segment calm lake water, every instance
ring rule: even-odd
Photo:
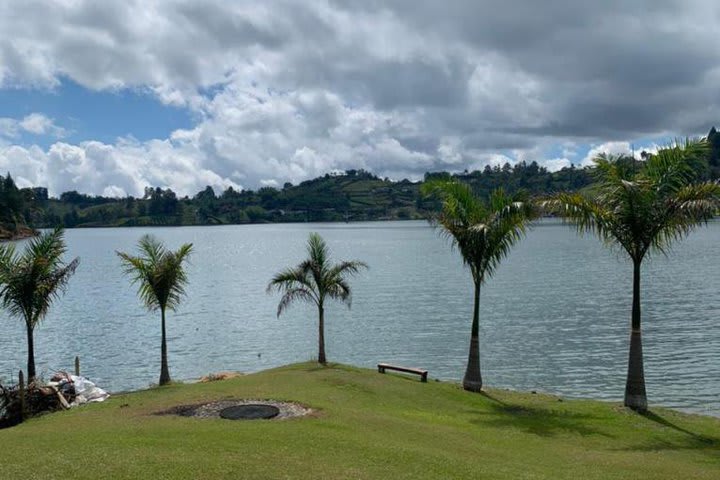
[[[309,306],[297,305],[276,319],[277,295],[266,295],[265,288],[273,272],[302,260],[308,232],[317,231],[327,240],[336,259],[362,259],[371,269],[355,279],[352,310],[337,303],[326,308],[328,360],[369,367],[380,361],[427,368],[431,377],[450,380],[462,378],[465,367],[472,309],[472,281],[459,256],[426,222],[375,222],[344,224],[290,224],[178,228],[69,230],[66,234],[70,256],[81,256],[81,264],[65,296],[55,304],[45,322],[35,331],[38,371],[71,370],[75,355],[81,356],[83,373],[111,391],[141,388],[157,381],[159,371],[160,314],[145,312],[122,272],[115,250],[132,250],[140,235],[152,232],[174,248],[185,241],[194,243],[187,299],[178,311],[168,315],[170,369],[174,379],[193,379],[212,372],[231,370],[250,372],[316,357],[316,312]],[[485,383],[491,387],[551,392],[567,396],[621,400],[624,388],[631,299],[632,267],[619,253],[606,250],[594,236],[582,238],[561,223],[547,220],[534,228],[484,287],[481,298],[481,354]],[[720,416],[720,223],[711,223],[677,245],[669,257],[655,256],[643,268],[643,320],[648,394],[650,403]],[[26,354],[23,324],[0,311],[0,378],[8,379],[25,366]]]

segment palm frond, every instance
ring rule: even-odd
[[[621,157],[603,156],[595,160],[598,183],[590,195],[572,194],[563,193],[545,200],[545,206],[571,223],[581,232],[593,232],[606,242],[620,245],[634,261],[640,262],[649,251],[665,252],[672,242],[684,236],[697,226],[710,219],[717,211],[720,197],[717,184],[709,183],[693,185],[693,161],[707,152],[707,142],[689,139],[659,150],[638,168]]]
[[[315,293],[303,287],[296,287],[285,290],[278,305],[277,316],[278,317],[293,303],[299,300],[310,303],[316,303]]]
[[[133,284],[138,286],[138,295],[148,310],[163,309],[173,310],[177,308],[186,294],[185,288],[188,281],[187,274],[184,266],[192,252],[193,244],[184,244],[176,251],[170,251],[156,238],[146,234],[138,241],[138,251],[139,255],[135,256],[122,252],[116,252],[122,262],[125,274],[129,276]]]
[[[348,283],[346,279],[340,278],[335,281],[330,285],[328,287],[327,292],[327,296],[335,300],[343,301],[350,309],[352,301],[352,293],[351,288]]]
[[[359,261],[343,261],[328,269],[325,278],[325,283],[332,283],[338,279],[342,279],[344,275],[351,276],[356,275],[363,269],[368,269],[369,267],[365,262]]]
[[[70,278],[74,273],[79,263],[78,257],[66,265],[62,258],[66,250],[62,228],[45,233],[29,242],[22,254],[17,254],[13,246],[0,247],[0,303],[11,315],[23,318],[29,328],[34,328],[46,315],[51,305],[65,290]]]
[[[684,186],[675,194],[666,199],[665,203],[656,222],[656,228],[651,231],[652,247],[663,253],[674,241],[682,239],[699,226],[713,218],[720,208],[720,182],[706,182],[698,184],[692,184]]]
[[[467,185],[453,180],[429,182],[423,186],[424,193],[438,195],[443,200],[442,209],[433,222],[440,230],[443,236],[450,240],[452,246],[458,248],[466,265],[468,265],[475,280],[481,283],[494,273],[501,260],[508,254],[511,248],[524,234],[530,222],[538,216],[538,211],[531,202],[511,197],[500,189],[492,192],[487,204],[473,194],[472,189]]]
[[[367,266],[364,262],[356,261],[343,261],[334,265],[330,263],[330,254],[327,245],[320,235],[316,233],[310,233],[307,247],[308,257],[296,266],[281,271],[272,278],[267,287],[267,293],[275,291],[283,294],[278,309],[278,316],[292,303],[299,300],[313,303],[321,308],[327,298],[345,301],[349,306],[351,292],[346,277],[354,275]]]

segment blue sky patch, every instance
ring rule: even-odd
[[[92,91],[66,79],[59,86],[52,90],[34,89],[0,89],[0,118],[4,117],[20,120],[32,113],[40,113],[54,120],[54,124],[66,130],[66,134],[61,140],[71,143],[77,143],[89,140],[96,140],[106,143],[114,143],[118,137],[131,136],[140,141],[167,138],[171,132],[177,129],[193,127],[194,121],[193,114],[186,109],[165,105],[150,93],[132,89],[125,89],[117,91]],[[19,132],[21,136],[13,140],[13,143],[26,144],[36,144],[46,148],[59,139],[51,135],[35,135],[28,132]]]

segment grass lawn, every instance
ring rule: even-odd
[[[720,420],[658,409],[647,416],[636,415],[614,404],[591,401],[560,401],[557,397],[490,390],[484,395],[468,393],[452,383],[420,383],[418,379],[337,365],[324,368],[314,364],[298,364],[230,380],[201,384],[175,385],[111,397],[107,402],[33,419],[15,428],[0,430],[0,479],[90,479],[121,478],[144,479],[276,479],[287,478],[338,479],[498,478],[517,479],[659,479],[720,479]],[[313,416],[279,421],[232,421],[153,415],[172,406],[235,398],[264,398],[298,402],[317,410]]]

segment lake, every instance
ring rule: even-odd
[[[81,263],[66,292],[36,331],[36,358],[39,373],[72,368],[75,355],[81,358],[83,373],[110,391],[143,388],[157,381],[159,375],[160,313],[146,313],[122,271],[115,250],[132,251],[140,235],[151,232],[175,248],[186,241],[194,244],[187,299],[176,312],[168,312],[169,365],[174,380],[191,380],[219,370],[251,372],[314,358],[317,354],[316,310],[305,305],[292,306],[281,318],[275,318],[279,295],[268,295],[264,289],[274,273],[303,259],[308,232],[317,231],[327,240],[335,259],[361,259],[371,268],[353,280],[354,293],[352,309],[333,303],[326,308],[326,337],[328,360],[372,368],[380,361],[429,369],[431,378],[458,380],[464,373],[472,313],[472,281],[458,254],[425,221],[334,224],[284,224],[202,227],[79,229],[65,232],[70,256],[81,256]],[[547,220],[534,227],[483,288],[481,296],[481,354],[484,382],[489,387],[544,391],[574,397],[621,400],[624,391],[631,301],[632,266],[619,252],[606,249],[594,236],[580,237],[559,221]],[[666,257],[658,254],[644,263],[642,292],[646,380],[650,404],[720,416],[720,223],[715,222],[691,234]],[[26,361],[26,342],[23,323],[0,311],[0,380],[15,377]]]

